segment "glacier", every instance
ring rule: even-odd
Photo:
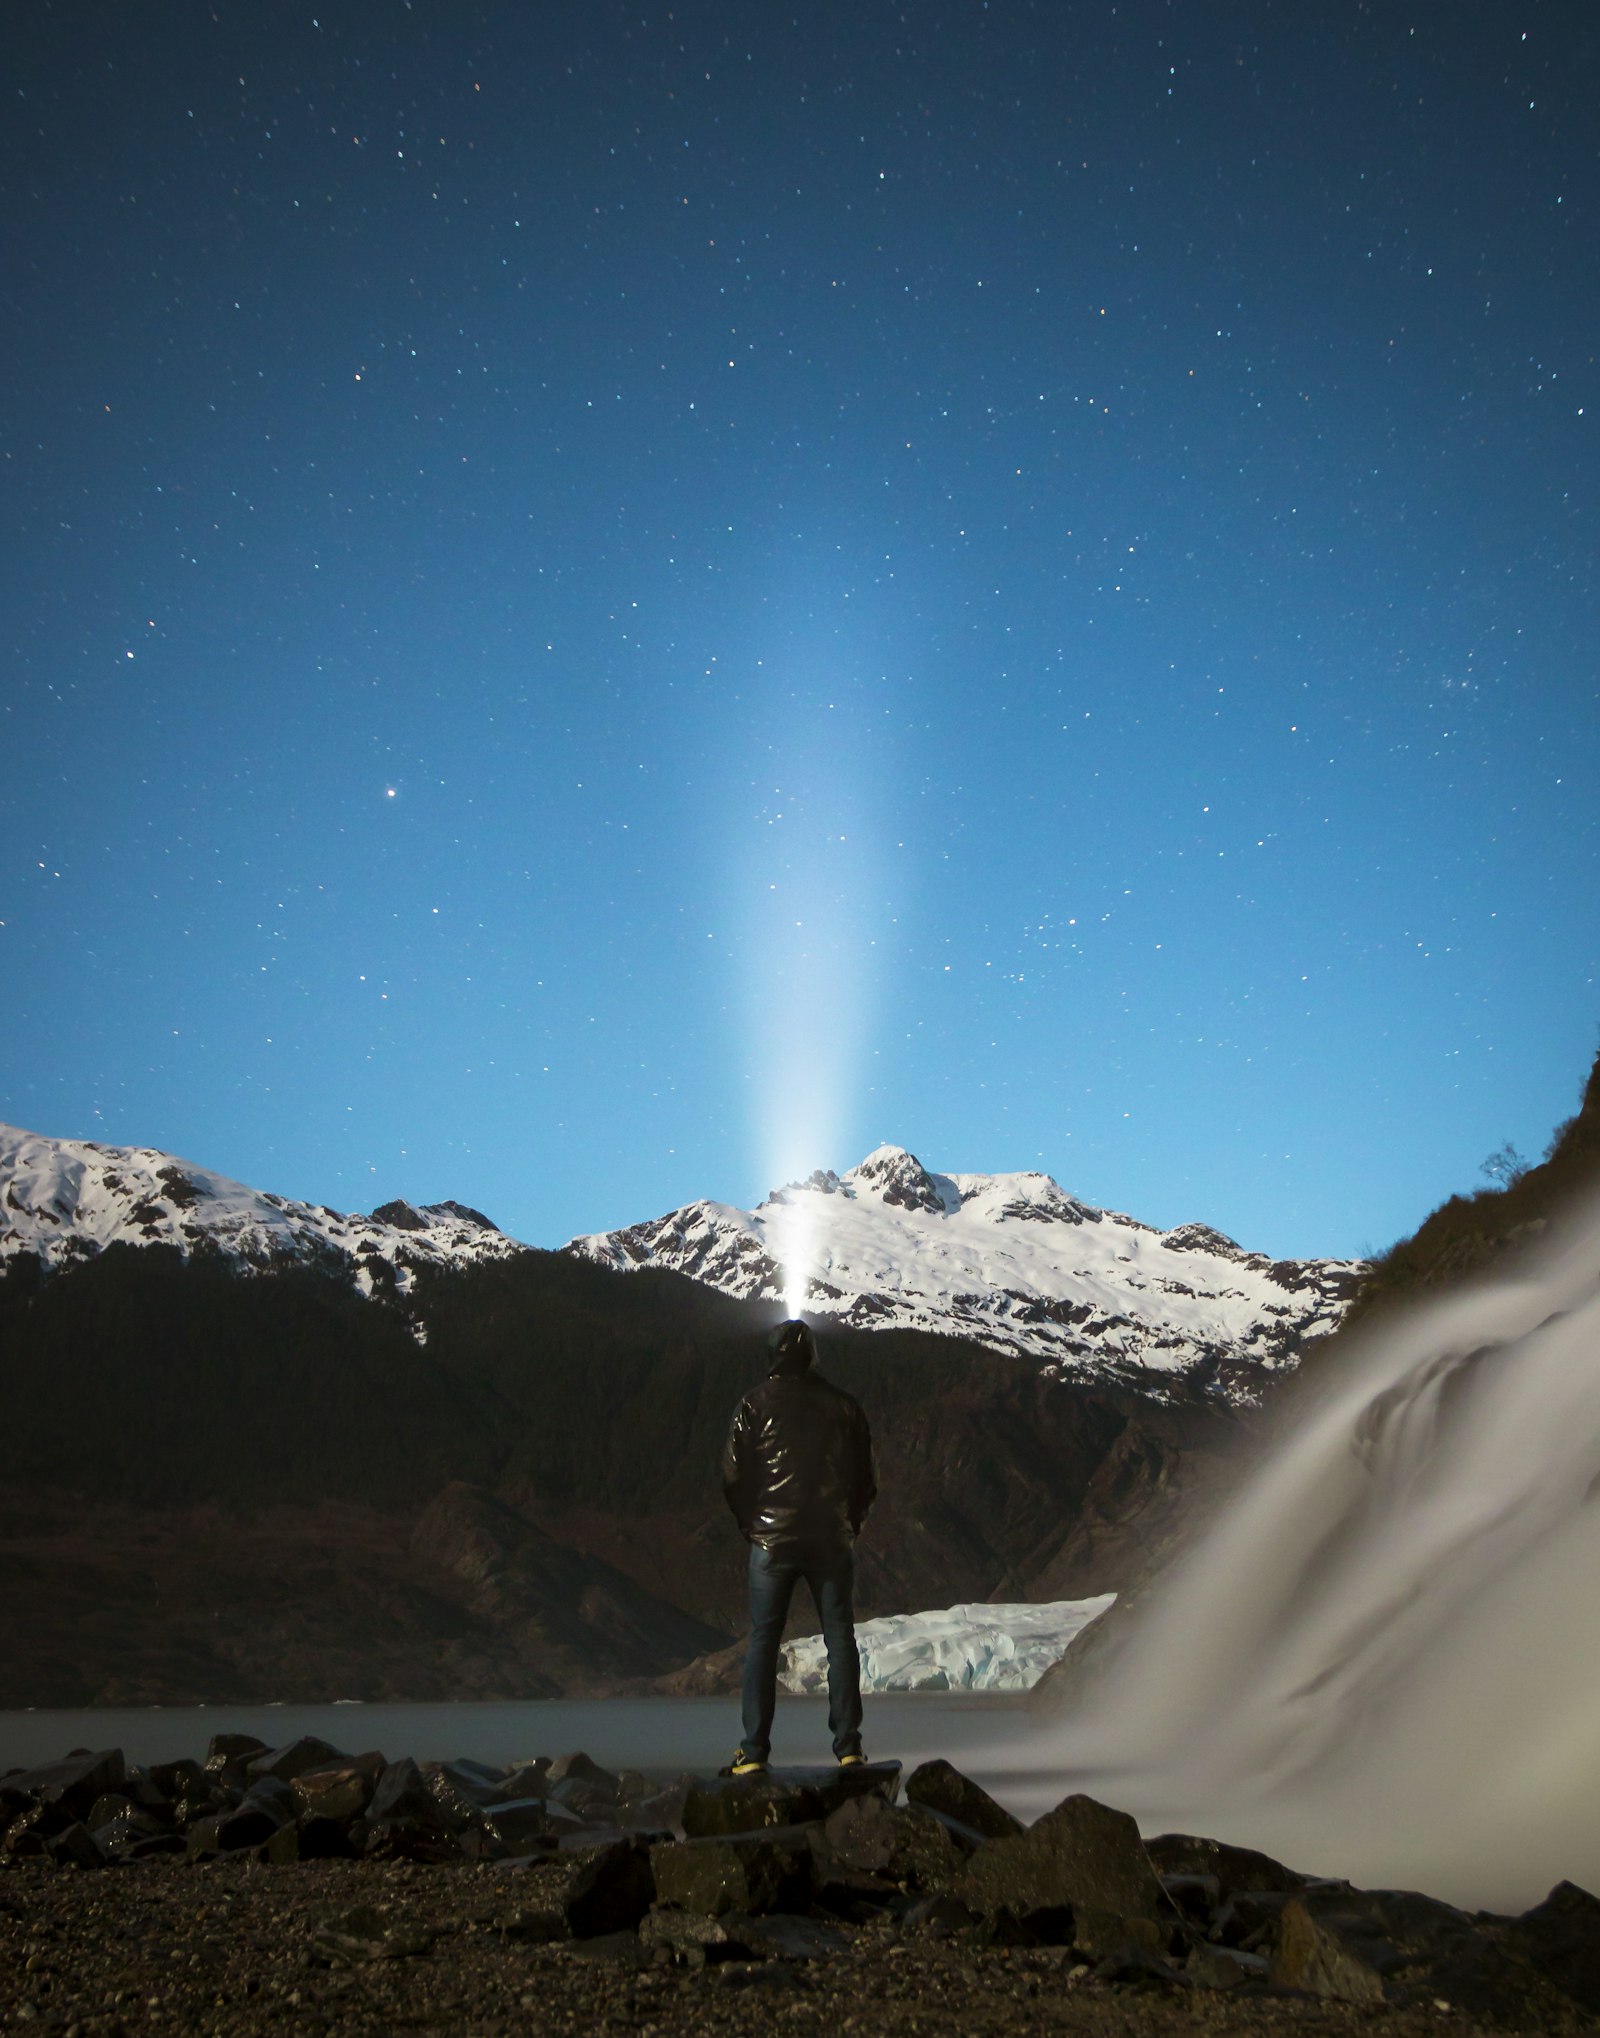
[[[963,1604],[940,1610],[870,1619],[856,1625],[863,1693],[961,1691],[1022,1692],[1031,1688],[1081,1631],[1114,1604],[1115,1593],[1083,1599],[1043,1603]],[[826,1690],[827,1660],[823,1637],[816,1635],[787,1642],[780,1660],[779,1687],[792,1695]]]

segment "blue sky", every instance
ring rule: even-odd
[[[348,1208],[456,1196],[534,1244],[650,1216],[701,1194],[748,1205],[781,1176],[899,1142],[945,1170],[1046,1169],[1077,1195],[1164,1224],[1198,1217],[1273,1253],[1357,1252],[1403,1233],[1508,1137],[1533,1156],[1575,1103],[1600,1022],[1596,496],[1596,27],[1571,6],[1431,10],[1050,4],[756,7],[168,6],[157,24],[70,0],[10,35],[0,350],[0,981],[0,1116],[42,1132],[164,1147],[274,1191]]]

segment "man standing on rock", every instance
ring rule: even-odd
[[[816,1344],[809,1325],[794,1319],[778,1325],[768,1341],[773,1364],[767,1380],[743,1399],[730,1425],[721,1465],[725,1496],[749,1547],[750,1632],[742,1688],[742,1741],[731,1766],[734,1776],[761,1773],[769,1758],[781,1638],[795,1586],[803,1578],[815,1603],[828,1655],[829,1722],[834,1753],[841,1764],[862,1763],[860,1673],[853,1614],[854,1541],[876,1493],[867,1418],[856,1400],[815,1372]]]

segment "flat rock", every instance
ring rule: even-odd
[[[775,1768],[747,1778],[721,1777],[692,1780],[685,1795],[681,1819],[687,1837],[697,1838],[799,1824],[825,1817],[855,1796],[876,1795],[891,1803],[898,1791],[901,1765],[896,1761],[835,1767],[812,1766]]]

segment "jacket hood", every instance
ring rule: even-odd
[[[791,1319],[776,1326],[767,1339],[772,1374],[792,1376],[802,1374],[810,1369],[817,1356],[816,1340],[810,1326],[798,1319]]]

